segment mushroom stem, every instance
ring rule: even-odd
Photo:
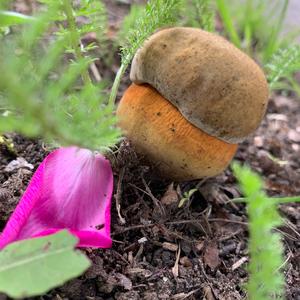
[[[149,85],[138,85],[132,84],[127,90],[123,96],[117,110],[117,116],[119,119],[119,124],[138,152],[145,154],[147,158],[157,164],[157,168],[161,174],[171,179],[178,181],[197,179],[205,177],[215,176],[223,171],[231,161],[237,149],[237,144],[230,144],[208,134],[193,125],[185,119],[175,106],[174,106]]]

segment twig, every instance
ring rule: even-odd
[[[241,266],[246,262],[248,261],[248,257],[243,257],[240,259],[232,265],[231,270],[233,271],[237,269]]]
[[[237,221],[225,219],[219,218],[212,218],[207,220],[210,222],[221,222],[230,223],[237,224],[241,225],[248,226],[248,223],[247,222]]]
[[[293,241],[298,241],[298,239],[287,233],[283,231],[278,228],[274,228],[274,230],[278,232],[287,238]]]
[[[181,252],[181,248],[179,243],[178,250],[176,255],[176,259],[173,269],[172,267],[172,272],[175,279],[179,276],[179,261]]]
[[[196,288],[198,289],[193,290],[188,293],[181,293],[173,295],[170,299],[175,300],[183,300],[188,298],[199,291],[200,289],[201,288]]]
[[[102,77],[97,68],[95,62],[92,62],[90,65],[90,69],[93,74],[93,75],[95,79],[98,83],[101,82],[102,78]]]
[[[300,234],[297,230],[296,226],[289,221],[290,220],[284,219],[284,222],[288,228],[290,228],[298,237],[299,238],[300,238]]]
[[[146,228],[151,227],[158,225],[176,225],[187,224],[200,223],[201,220],[197,219],[193,219],[189,220],[182,220],[167,222],[163,223],[159,223],[143,224],[135,225],[125,228],[122,230],[121,231],[112,233],[112,236],[120,234],[133,230]],[[238,224],[246,226],[249,224],[245,222],[243,222],[230,220],[217,218],[211,218],[213,219],[208,219],[209,222],[222,222]]]
[[[116,208],[120,222],[120,223],[124,225],[126,222],[125,218],[121,216],[121,204],[120,206],[122,191],[122,183],[125,171],[125,168],[122,168],[120,172],[118,181],[117,186],[117,190],[115,195],[114,196],[114,197],[116,201]]]
[[[148,227],[152,227],[158,224],[152,223],[150,224],[146,224],[132,225],[134,226],[127,227],[120,231],[115,232],[110,235],[114,236],[120,234],[122,234],[129,231],[133,230],[146,228]]]
[[[144,179],[143,177],[142,180],[142,181],[144,185],[147,192],[147,193],[152,200],[155,206],[157,206],[159,208],[162,215],[165,215],[165,211],[164,208],[161,203],[152,193],[152,192]]]
[[[225,241],[232,238],[233,237],[237,235],[243,231],[243,229],[239,228],[241,229],[239,229],[234,232],[230,234],[219,238],[218,241]]]
[[[287,264],[291,257],[293,257],[293,255],[291,251],[288,255],[288,256],[281,266],[277,268],[279,269],[276,270],[277,273],[279,271]]]

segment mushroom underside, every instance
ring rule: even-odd
[[[237,149],[237,145],[228,143],[209,135],[186,120],[181,114],[179,110],[157,92],[154,88],[147,84],[141,85],[132,84],[126,91],[121,100],[117,110],[117,114],[119,125],[132,143],[137,152],[141,153],[154,165],[161,175],[177,181],[182,181],[214,176],[222,172],[228,165],[232,159]]]

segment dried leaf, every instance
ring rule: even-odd
[[[217,268],[218,267],[220,263],[219,252],[218,247],[216,242],[212,241],[208,243],[205,249],[204,256],[204,263],[208,266],[213,270]]]

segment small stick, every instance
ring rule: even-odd
[[[146,228],[148,227],[152,227],[156,225],[174,225],[189,224],[198,223],[202,220],[196,219],[197,220],[191,219],[193,220],[181,220],[163,223],[159,223],[143,224],[135,225],[125,228],[122,230],[121,231],[112,233],[112,236],[124,233],[125,232],[133,230]],[[213,219],[208,219],[209,222],[221,222],[232,223],[247,226],[248,224],[249,223],[237,221],[224,219],[218,218],[211,218]]]
[[[114,196],[114,197],[116,201],[116,207],[119,219],[121,224],[124,225],[126,222],[125,218],[121,216],[121,205],[120,205],[122,193],[122,183],[125,172],[125,168],[122,168],[120,172],[120,173],[117,185],[117,190],[115,195]]]
[[[248,257],[242,257],[242,258],[238,260],[238,261],[233,264],[231,268],[232,270],[233,271],[237,269],[241,266],[246,262],[248,261]]]
[[[177,253],[176,257],[176,259],[173,269],[172,267],[172,272],[175,279],[179,276],[179,261],[181,252],[181,248],[179,244]]]
[[[97,68],[95,62],[92,62],[90,65],[90,69],[96,81],[97,82],[99,83],[100,81],[101,83],[102,77]]]

